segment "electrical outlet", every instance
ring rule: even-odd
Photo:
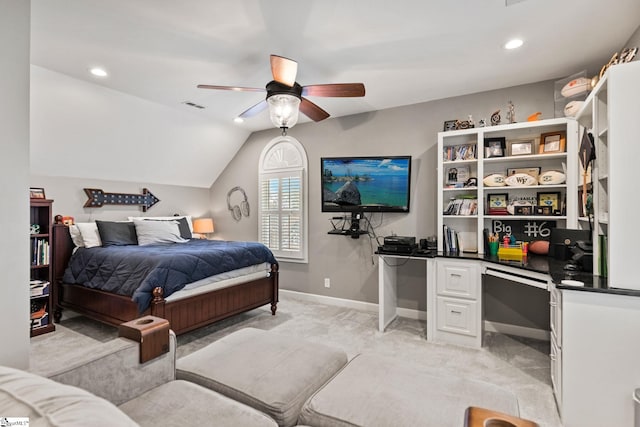
[[[324,280],[324,284],[325,288],[330,288],[330,278],[325,278]]]

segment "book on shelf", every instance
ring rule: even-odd
[[[32,240],[32,250],[31,248],[32,257],[31,261],[33,266],[40,266],[49,264],[49,253],[50,249],[48,239],[37,238]]]
[[[470,231],[458,231],[444,224],[443,229],[443,251],[447,253],[461,253],[465,252],[470,253],[478,253],[477,242],[477,233]]]
[[[443,152],[443,160],[446,161],[476,160],[476,144],[461,144],[463,145],[450,146],[444,147]]]
[[[446,215],[457,215],[464,216],[477,215],[477,209],[478,205],[477,198],[473,197],[466,198],[464,197],[457,198],[451,198],[443,214]]]

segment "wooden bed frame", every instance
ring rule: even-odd
[[[278,264],[272,264],[270,277],[262,278],[255,280],[169,302],[164,300],[161,287],[155,288],[150,308],[141,314],[130,297],[110,293],[77,285],[63,283],[62,279],[74,247],[67,225],[57,224],[53,226],[53,283],[54,319],[58,324],[62,317],[62,309],[66,308],[96,320],[116,326],[144,315],[151,315],[167,319],[172,330],[178,335],[229,317],[267,304],[271,305],[272,316],[276,313],[278,298]]]

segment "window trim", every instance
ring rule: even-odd
[[[259,159],[258,194],[258,238],[262,240],[262,182],[270,177],[276,176],[281,177],[282,173],[290,172],[302,177],[301,217],[302,224],[301,231],[301,256],[290,257],[278,250],[273,252],[279,262],[308,263],[308,242],[309,238],[308,215],[308,161],[305,149],[299,141],[287,135],[288,136],[279,136],[271,140],[262,151]]]

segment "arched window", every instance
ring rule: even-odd
[[[304,147],[296,139],[289,136],[280,136],[270,141],[261,153],[259,164],[259,237],[261,242],[270,248],[279,261],[308,262],[308,242],[307,175],[308,163]]]

